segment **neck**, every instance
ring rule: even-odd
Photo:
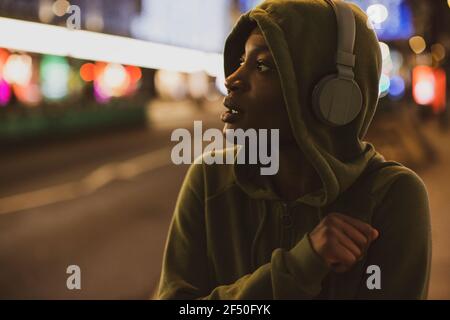
[[[283,199],[288,200],[294,200],[305,194],[320,188],[321,186],[321,181],[316,171],[306,158],[302,152],[296,144],[280,145],[279,169],[277,173],[271,177],[272,182],[278,195]]]

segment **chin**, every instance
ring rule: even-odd
[[[243,127],[243,126],[238,123],[225,123],[224,127],[223,128],[223,132],[225,135],[225,130],[230,129],[235,130],[239,129],[243,129],[245,132],[246,128]]]

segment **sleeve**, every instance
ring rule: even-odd
[[[273,251],[271,261],[261,266],[252,273],[244,275],[233,283],[216,286],[212,285],[215,281],[213,277],[214,272],[209,268],[211,264],[208,260],[203,193],[204,189],[201,165],[193,165],[189,170],[181,188],[172,220],[170,226],[164,253],[162,271],[156,298],[161,299],[225,299],[229,300],[240,299],[309,299],[319,294],[321,290],[321,282],[330,269],[322,259],[312,248],[307,235],[290,250],[278,248]]]
[[[369,267],[374,265],[379,267],[379,287],[375,286],[367,284],[376,278],[370,278],[374,271],[367,272],[361,283],[357,299],[425,299],[427,295],[430,271],[431,251],[431,233],[428,196],[426,188],[422,180],[415,174],[401,175],[393,184],[376,211],[372,223],[380,232],[379,238],[375,241],[369,249],[364,272],[374,269]]]

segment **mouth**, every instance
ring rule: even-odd
[[[239,120],[242,116],[243,114],[242,110],[231,98],[227,97],[226,97],[223,102],[224,106],[229,109],[222,113],[221,118],[223,122],[228,123],[234,123]]]

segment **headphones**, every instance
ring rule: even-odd
[[[353,53],[356,34],[355,18],[351,9],[344,1],[338,0],[324,0],[333,8],[337,21],[337,47],[336,60],[337,74],[332,74],[325,77],[320,80],[315,87],[312,94],[313,110],[316,115],[320,120],[328,125],[335,127],[345,125],[354,120],[361,110],[362,106],[362,94],[360,89],[354,78],[355,55]]]

